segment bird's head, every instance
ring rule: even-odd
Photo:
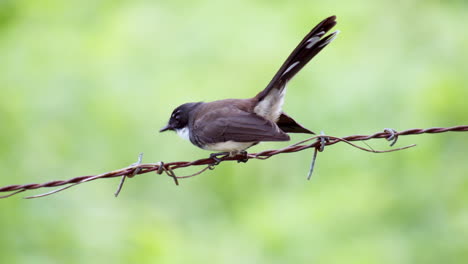
[[[198,103],[188,103],[181,105],[173,110],[173,111],[167,125],[163,127],[160,131],[161,132],[171,130],[175,131],[183,129],[187,127],[188,125],[190,116],[195,109],[202,103],[200,102],[196,102]]]

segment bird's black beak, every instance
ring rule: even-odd
[[[173,127],[168,124],[161,129],[160,130],[159,132],[164,132],[169,130],[173,130]]]

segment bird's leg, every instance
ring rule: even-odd
[[[212,153],[210,154],[210,158],[214,160],[214,163],[211,165],[217,165],[222,161],[221,158],[228,156],[230,156],[231,153],[229,152],[221,152],[217,153]]]
[[[223,152],[216,153],[212,153],[210,154],[210,158],[214,160],[214,163],[211,165],[218,165],[222,160],[222,158],[227,157],[233,157],[239,155],[241,155],[242,158],[237,160],[238,163],[242,162],[245,163],[248,161],[248,155],[247,151],[243,150],[241,151]]]

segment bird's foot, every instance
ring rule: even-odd
[[[215,161],[210,165],[217,165],[223,160],[221,159],[230,155],[230,152],[221,152],[219,153],[211,153],[210,156],[211,159]]]
[[[241,156],[240,159],[237,159],[238,164],[239,163],[245,163],[249,160],[247,151],[243,150],[241,151],[228,152],[212,153],[211,152],[210,157],[214,162],[210,165],[217,165],[226,157],[230,157]]]
[[[238,163],[245,163],[249,160],[247,151],[243,150],[244,151],[240,151],[238,154],[239,156],[240,154],[242,158],[237,160]]]

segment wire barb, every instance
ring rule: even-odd
[[[178,187],[179,184],[178,178],[175,174],[171,168],[167,168],[163,167],[163,169],[168,176],[173,178],[174,182]]]
[[[143,154],[145,153],[140,153],[138,157],[138,158],[137,162],[129,166],[129,168],[131,168],[135,167],[132,173],[130,174],[123,175],[122,177],[119,185],[118,188],[114,194],[117,198],[119,194],[127,177],[131,178],[138,174],[140,171],[141,173],[141,169],[142,168],[138,167],[142,162]]]
[[[165,166],[164,162],[161,161],[157,163],[159,167],[158,168],[156,171],[157,174],[160,175],[164,172],[164,166]]]
[[[65,180],[60,180],[43,183],[16,185],[12,185],[0,187],[0,192],[12,192],[0,197],[0,199],[9,197],[25,191],[49,187],[53,187],[64,186],[64,187],[45,193],[32,196],[24,197],[27,199],[43,197],[62,191],[80,184],[100,179],[107,178],[122,177],[116,195],[118,195],[124,183],[125,178],[147,173],[154,171],[158,174],[166,173],[169,177],[173,178],[176,185],[180,184],[178,180],[196,176],[206,171],[214,169],[212,157],[206,158],[188,162],[180,161],[168,163],[162,163],[164,162],[141,164],[142,154],[140,154],[138,162],[128,167],[96,175],[85,176],[81,176]],[[361,150],[373,153],[383,153],[401,150],[414,147],[414,144],[399,148],[394,148],[387,150],[375,150],[371,148],[365,148],[352,143],[352,141],[366,141],[371,139],[384,138],[391,142],[390,147],[395,144],[399,136],[442,133],[449,132],[468,132],[468,125],[445,127],[436,127],[424,129],[410,129],[398,132],[396,130],[386,128],[383,132],[379,132],[369,135],[354,135],[343,137],[324,136],[323,134],[306,139],[281,149],[273,150],[266,150],[261,152],[244,155],[228,156],[222,158],[223,161],[230,161],[242,159],[255,159],[264,160],[279,154],[298,152],[310,148],[314,148],[314,155],[309,172],[308,179],[311,177],[315,164],[317,152],[323,151],[324,147],[338,143],[343,142]],[[174,170],[192,166],[206,166],[197,172],[187,176],[176,176]],[[311,143],[307,142],[314,141]]]
[[[390,145],[391,148],[397,141],[398,139],[398,132],[396,130],[389,128],[385,128],[384,131],[385,132],[389,134],[390,134],[387,138],[386,137],[387,141],[392,141]]]
[[[314,169],[317,156],[317,154],[319,150],[320,149],[316,147],[315,149],[314,147],[314,151],[312,160],[308,174],[307,179],[308,180],[310,180]]]
[[[322,131],[321,130],[320,136],[317,137],[317,142],[318,140],[319,144],[318,146],[314,148],[314,151],[310,167],[307,177],[307,180],[310,180],[314,169],[317,156],[318,152],[323,152],[326,145],[326,144],[330,142],[330,138],[324,135],[326,134]]]

